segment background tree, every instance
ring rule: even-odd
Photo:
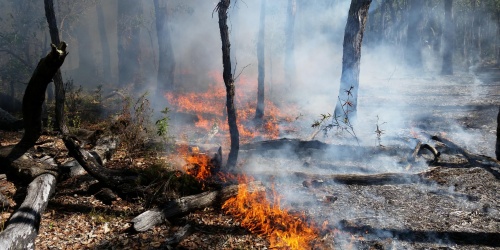
[[[285,82],[289,87],[294,86],[293,81],[294,83],[295,71],[294,46],[295,42],[294,31],[295,25],[296,7],[296,0],[288,0],[287,17],[285,31]]]
[[[453,13],[452,8],[453,0],[445,0],[444,3],[445,14],[444,23],[443,42],[444,40],[442,69],[441,72],[444,75],[453,75],[453,63],[454,41],[454,36]]]
[[[171,41],[170,35],[170,31],[168,26],[167,9],[167,1],[165,1],[164,5],[160,6],[159,0],[154,0],[155,11],[156,17],[156,24],[157,36],[159,51],[158,75],[157,78],[157,89],[156,93],[160,95],[158,101],[163,100],[163,95],[165,92],[172,91],[174,87],[174,79],[175,61]]]
[[[133,0],[120,0],[118,3],[118,25],[117,29],[118,41],[118,85],[122,86],[126,86],[126,85],[136,81],[140,76],[140,26],[142,10],[142,2]]]
[[[414,69],[418,70],[422,68],[423,64],[422,65],[421,40],[420,41],[421,34],[420,29],[423,18],[423,3],[420,1],[408,1],[408,15],[407,36],[405,52],[405,59],[408,66]]]
[[[66,125],[64,113],[65,95],[65,91],[61,73],[60,69],[58,68],[54,76],[54,82],[56,94],[55,117],[55,123],[54,125],[55,129],[65,134],[69,133],[69,130]],[[58,31],[56,19],[54,11],[54,7],[53,0],[44,0],[45,12],[47,20],[49,27],[51,39],[53,44],[59,45],[60,43],[59,31]]]
[[[104,16],[102,5],[104,3],[100,2],[96,4],[96,9],[97,17],[99,32],[100,43],[102,52],[101,59],[102,57],[102,75],[104,82],[109,83],[111,82],[111,59],[109,43],[108,38],[108,33],[106,30],[106,20]]]
[[[216,8],[218,12],[219,22],[219,28],[221,37],[222,45],[223,76],[224,81],[226,88],[226,106],[231,144],[227,162],[227,168],[232,169],[236,166],[239,148],[239,133],[237,125],[237,115],[234,103],[235,88],[234,81],[231,70],[230,48],[229,33],[227,23],[227,11],[230,5],[230,0],[220,0]]]
[[[343,49],[342,70],[338,100],[335,109],[334,116],[335,120],[339,118],[345,122],[351,122],[356,118],[357,100],[359,85],[361,50],[364,30],[366,25],[369,7],[372,1],[370,0],[352,0],[350,6],[344,36]]]
[[[260,21],[258,37],[257,48],[258,70],[258,85],[257,100],[257,104],[255,118],[256,122],[258,123],[262,121],[264,115],[265,105],[265,86],[264,82],[265,78],[265,55],[264,57],[265,45],[264,47],[265,32],[266,0],[261,0]]]

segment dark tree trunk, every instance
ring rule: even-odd
[[[289,86],[289,90],[294,84],[295,72],[294,49],[294,38],[295,40],[294,33],[295,22],[296,10],[296,0],[288,0],[287,15],[285,35],[285,77],[285,83]]]
[[[118,3],[118,25],[117,29],[118,41],[118,84],[121,86],[125,86],[131,83],[136,83],[140,75],[140,30],[139,23],[137,23],[138,15],[140,15],[142,11],[141,2],[133,0],[120,0]]]
[[[497,66],[500,66],[500,9],[496,14],[497,21],[496,26],[496,38],[495,36],[496,44],[496,60]]]
[[[109,43],[106,30],[106,23],[103,12],[102,6],[102,2],[96,4],[96,8],[100,40],[102,52],[102,69],[103,79],[105,83],[110,83],[111,81],[111,66],[110,57],[111,59],[110,52]]]
[[[265,22],[266,0],[261,0],[261,4],[260,23],[258,38],[257,48],[258,68],[258,83],[257,104],[255,118],[256,122],[260,123],[263,119],[265,107],[265,86],[264,82],[265,78],[265,56],[264,52],[265,48],[264,44],[265,34]]]
[[[500,161],[500,109],[499,107],[499,112],[497,118],[497,133],[496,148],[496,152],[495,150],[496,155],[496,159]]]
[[[226,93],[227,97],[226,104],[231,143],[227,164],[227,168],[231,169],[236,166],[239,147],[239,133],[237,125],[237,115],[234,103],[235,88],[234,81],[231,70],[230,50],[229,33],[227,23],[227,11],[230,5],[230,0],[220,0],[217,6],[219,19],[219,26],[222,44],[223,77],[226,88]]]
[[[90,83],[95,82],[97,70],[96,66],[96,62],[93,57],[92,53],[88,52],[92,51],[93,45],[92,47],[93,40],[90,34],[89,30],[89,26],[87,22],[81,22],[78,26],[76,34],[78,42],[78,57],[79,61],[78,72],[78,77],[82,83],[86,85]]]
[[[357,103],[357,98],[359,86],[360,63],[362,42],[368,14],[368,10],[372,1],[370,0],[352,0],[350,7],[344,36],[343,49],[342,70],[339,93],[337,103],[334,114],[335,117],[346,122],[352,121],[356,117]]]
[[[58,67],[56,72],[53,78],[54,82],[56,95],[55,120],[55,129],[65,134],[70,133],[66,125],[64,113],[65,91],[63,82],[61,72]],[[46,18],[49,26],[50,34],[52,43],[58,45],[60,44],[59,32],[57,27],[57,23],[54,11],[54,7],[53,0],[44,0]]]
[[[159,0],[154,0],[155,11],[156,17],[156,25],[157,35],[159,50],[159,60],[157,82],[157,101],[161,102],[164,100],[163,95],[167,92],[173,91],[174,85],[174,77],[175,61],[171,41],[170,33],[168,25],[167,8],[166,6],[160,6]]]
[[[406,48],[405,59],[408,66],[416,70],[420,70],[422,67],[421,41],[420,38],[421,34],[420,29],[421,23],[423,19],[423,4],[419,1],[414,1],[410,0],[408,4],[409,4],[408,11],[408,20],[407,35]]]
[[[444,75],[453,75],[453,62],[454,40],[454,33],[453,12],[452,8],[453,0],[445,0],[444,2],[445,14],[443,38],[444,41],[443,54],[442,71],[440,72]]]

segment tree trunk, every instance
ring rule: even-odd
[[[264,82],[265,78],[265,56],[264,52],[265,48],[264,43],[265,36],[265,32],[266,0],[261,0],[261,4],[260,23],[258,38],[257,48],[258,68],[258,83],[257,104],[255,118],[256,123],[261,123],[264,115],[265,105],[265,86]]]
[[[226,168],[231,169],[236,166],[239,147],[239,133],[237,125],[237,116],[236,109],[234,105],[235,86],[231,70],[230,49],[229,33],[227,23],[227,11],[230,5],[230,0],[220,0],[217,6],[219,19],[219,26],[222,44],[223,77],[226,88],[226,93],[227,97],[226,104],[230,134],[231,145]]]
[[[352,0],[350,7],[344,36],[343,49],[342,70],[339,93],[337,103],[334,114],[334,118],[339,118],[347,123],[356,118],[358,89],[359,87],[360,62],[362,41],[368,14],[368,10],[372,1],[370,0]]]
[[[108,39],[106,29],[106,23],[103,12],[102,6],[103,2],[100,2],[96,4],[97,19],[98,23],[100,41],[101,45],[102,52],[102,70],[103,78],[104,82],[109,84],[111,81],[111,72],[110,51]]]
[[[445,14],[443,38],[444,38],[443,56],[442,69],[441,74],[446,75],[453,75],[453,62],[454,40],[454,33],[453,12],[452,8],[453,0],[445,0],[444,3]]]
[[[423,64],[422,65],[421,42],[420,37],[421,33],[420,30],[421,22],[423,19],[423,7],[421,1],[409,1],[408,14],[408,20],[407,35],[406,48],[405,59],[409,67],[418,71],[422,68]]]
[[[156,19],[156,25],[157,35],[159,50],[159,60],[157,82],[157,93],[160,101],[165,98],[162,96],[167,92],[172,91],[174,86],[174,77],[175,61],[171,41],[170,35],[170,31],[168,26],[167,7],[165,6],[160,6],[159,0],[154,0]]]
[[[61,73],[59,66],[53,78],[55,87],[56,96],[55,119],[55,129],[64,134],[70,133],[66,125],[64,113],[65,91]],[[44,0],[46,18],[48,23],[51,37],[52,44],[59,45],[60,43],[59,31],[57,27],[57,23],[54,11],[54,7],[53,0]],[[24,107],[24,101],[23,104]]]
[[[497,131],[496,149],[495,153],[496,155],[496,159],[500,161],[500,109],[499,107],[499,112],[497,118]]]
[[[289,85],[289,91],[294,85],[295,71],[294,48],[294,32],[296,9],[296,0],[288,0],[287,15],[285,35],[285,77],[285,84]]]
[[[140,75],[140,30],[139,23],[137,23],[138,15],[142,13],[141,3],[140,1],[130,0],[120,0],[118,3],[118,25],[117,29],[118,41],[118,86],[125,86],[131,83],[136,83]]]

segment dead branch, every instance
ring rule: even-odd
[[[195,195],[187,196],[177,199],[171,201],[161,208],[156,208],[147,211],[134,218],[131,222],[133,223],[133,229],[138,232],[146,231],[147,230],[158,224],[166,222],[170,218],[175,217],[194,211],[211,206],[220,206],[228,199],[237,195],[238,191],[240,185],[244,185],[248,186],[248,192],[263,192],[265,189],[261,182],[252,182],[247,184],[234,185],[228,186],[216,191],[210,191]]]
[[[425,182],[424,173],[411,174],[403,173],[391,173],[369,174],[365,175],[359,174],[343,174],[325,175],[309,174],[301,172],[296,172],[292,173],[297,177],[302,178],[309,180],[319,180],[330,181],[341,184],[352,185],[375,185],[398,184],[402,184],[418,182]]]
[[[459,153],[463,155],[468,161],[468,162],[472,164],[487,165],[498,167],[500,167],[500,162],[490,157],[482,155],[478,155],[471,153],[467,150],[459,146],[450,140],[449,140],[445,138],[436,136],[432,136],[431,139],[444,143],[445,145],[451,149],[455,150]]]
[[[20,207],[12,216],[7,223],[7,227],[0,234],[0,245],[2,249],[34,249],[35,238],[37,237],[39,225],[41,220],[41,216],[47,205],[50,197],[54,191],[56,186],[56,178],[50,174],[44,174],[35,178],[29,185],[27,195]]]

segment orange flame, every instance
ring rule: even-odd
[[[180,94],[178,93],[166,93],[165,96],[176,111],[194,114],[197,116],[198,120],[194,125],[205,132],[210,131],[216,125],[219,127],[220,131],[225,132],[229,131],[226,119],[226,93],[221,74],[216,71],[210,73],[210,77],[214,80],[214,84],[211,84],[206,92],[188,92]],[[255,115],[257,82],[242,75],[236,84],[235,103],[237,111],[237,118],[240,137],[240,141],[245,143],[256,137],[261,137],[264,139],[278,139],[280,132],[279,123],[284,121],[289,122],[293,120],[292,116],[281,112],[279,108],[272,102],[268,100],[265,101],[265,114],[262,128],[256,129],[252,122]],[[290,105],[286,106],[291,110],[296,110]]]
[[[183,145],[178,148],[178,152],[183,158],[187,162],[182,169],[188,174],[194,176],[197,180],[201,181],[206,180],[211,176],[212,171],[215,167],[213,164],[212,160],[207,154],[199,153],[199,149],[196,147],[188,147],[187,145]]]
[[[237,196],[229,199],[224,203],[222,208],[228,213],[234,216],[240,221],[242,226],[247,228],[253,233],[269,236],[271,248],[304,249],[310,249],[311,242],[319,235],[316,228],[306,223],[304,215],[297,215],[290,212],[285,209],[281,209],[279,203],[279,197],[275,195],[275,202],[272,204],[268,201],[265,193],[259,192],[249,193],[246,185],[240,185]]]

